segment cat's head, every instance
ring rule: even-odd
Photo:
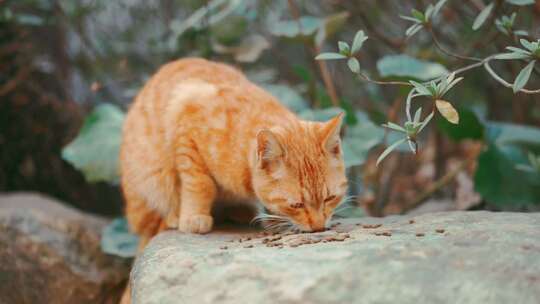
[[[259,131],[257,135],[255,168],[253,174],[253,186],[258,197],[264,205],[270,212],[278,226],[282,220],[284,226],[288,226],[287,220],[302,231],[319,231],[324,230],[336,207],[343,199],[347,190],[347,182],[340,138],[340,132],[343,115],[341,114],[326,122],[313,122],[303,121],[294,125],[276,127]]]

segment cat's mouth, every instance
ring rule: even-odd
[[[284,215],[278,214],[265,207],[262,207],[259,213],[252,221],[252,223],[257,223],[261,225],[265,231],[270,231],[276,232],[293,231],[297,231],[302,230],[293,220],[288,217]]]

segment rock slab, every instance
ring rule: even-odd
[[[126,283],[129,271],[129,260],[106,255],[100,250],[100,234],[107,221],[99,217],[80,212],[50,198],[35,194],[19,193],[18,194],[0,195],[0,303],[15,303],[19,304],[32,303],[116,303]]]
[[[322,303],[540,303],[540,214],[478,212],[444,212],[414,216],[398,216],[383,218],[367,218],[343,220],[329,231],[320,233],[288,235],[274,241],[275,236],[261,237],[250,231],[219,231],[206,235],[190,235],[172,231],[165,232],[154,238],[136,262],[131,276],[133,304],[168,303],[225,303]]]

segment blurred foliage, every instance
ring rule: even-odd
[[[105,253],[127,258],[135,257],[139,242],[139,238],[130,232],[126,218],[117,218],[104,228],[101,234],[101,242],[100,244],[102,249]]]
[[[17,34],[2,40],[4,50],[25,35],[25,42],[35,45],[17,65],[31,67],[33,71],[20,81],[12,70],[0,75],[2,83],[26,83],[43,74],[51,84],[38,91],[68,101],[86,112],[97,106],[86,119],[78,136],[70,135],[61,140],[62,144],[70,143],[63,152],[63,158],[84,172],[89,181],[117,181],[117,154],[121,115],[114,107],[125,110],[142,85],[163,63],[181,57],[198,56],[233,64],[304,119],[323,120],[340,111],[346,111],[343,145],[353,194],[373,192],[377,210],[382,210],[392,188],[392,176],[399,176],[403,165],[416,166],[417,161],[425,158],[420,143],[436,155],[428,161],[434,163],[436,179],[449,158],[456,157],[467,158],[452,151],[472,140],[481,143],[483,148],[473,173],[476,188],[486,202],[485,207],[500,210],[535,210],[540,202],[536,186],[540,177],[538,171],[519,172],[519,167],[534,168],[529,155],[538,155],[534,137],[540,125],[540,95],[513,93],[527,88],[540,88],[539,46],[535,44],[540,34],[540,4],[536,1],[393,1],[370,0],[359,3],[352,1],[187,0],[183,1],[103,0],[4,0],[0,9],[0,23],[17,29]],[[450,80],[466,77],[455,86],[449,84],[448,72],[457,70],[475,62],[463,57],[485,58],[494,54],[503,54],[484,71],[482,65]],[[395,153],[387,153],[389,160],[398,159],[401,166],[392,166],[383,161],[375,173],[371,169],[384,146],[402,140]],[[379,124],[393,122],[399,134],[390,133]],[[419,156],[403,155],[403,148],[416,150]],[[377,84],[377,81],[406,83],[408,86]],[[314,60],[320,53],[325,53],[322,59],[338,59],[330,61]],[[7,87],[15,94],[22,86]],[[498,137],[492,135],[495,129],[500,130]]]
[[[124,116],[123,112],[115,106],[108,104],[103,104],[96,107],[94,111],[87,116],[83,125],[76,139],[65,147],[62,151],[62,157],[84,173],[86,178],[90,182],[106,181],[116,183],[119,181],[118,173],[118,165],[119,151],[121,139],[121,133]]]

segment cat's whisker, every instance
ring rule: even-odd
[[[264,230],[267,231],[280,231],[289,229],[294,226],[294,224],[288,220],[284,220],[286,221],[281,221],[264,226]]]
[[[282,216],[269,214],[263,213],[261,213],[252,219],[251,224],[254,224],[268,220],[283,222],[288,221],[288,219]]]

